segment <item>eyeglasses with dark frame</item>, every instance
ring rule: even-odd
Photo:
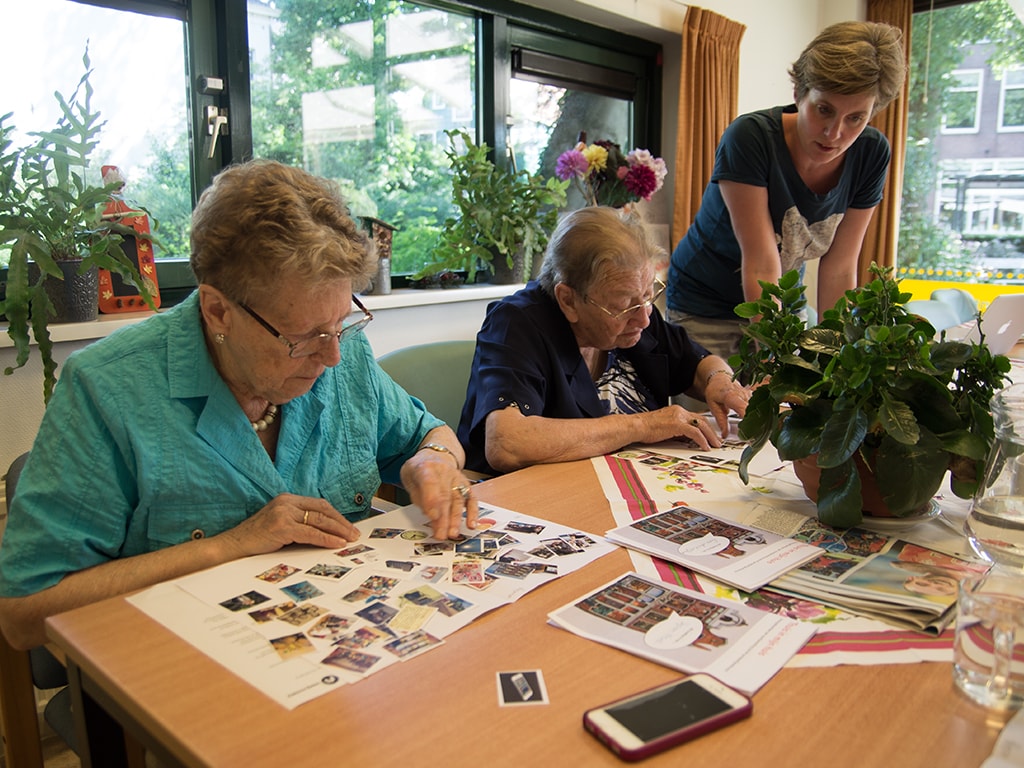
[[[660,279],[656,278],[653,283],[654,293],[650,299],[617,312],[612,311],[591,299],[585,293],[584,298],[585,302],[589,303],[601,310],[612,319],[618,319],[628,314],[651,307],[664,292],[667,286]]]
[[[321,343],[330,338],[335,338],[339,344],[346,338],[351,336],[365,327],[373,318],[372,313],[364,307],[357,297],[353,294],[352,299],[353,304],[362,312],[362,316],[354,320],[345,317],[341,330],[334,332],[323,332],[297,342],[290,341],[274,327],[251,308],[245,304],[239,302],[239,306],[243,309],[265,329],[288,348],[289,357],[298,358],[312,355],[318,350]]]

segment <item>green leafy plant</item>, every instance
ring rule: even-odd
[[[452,173],[453,198],[459,212],[458,217],[446,220],[438,243],[432,251],[432,260],[415,277],[450,270],[465,270],[471,283],[478,269],[492,264],[493,259],[502,257],[510,269],[521,254],[525,275],[530,274],[535,254],[542,253],[557,222],[557,212],[565,203],[569,181],[532,174],[524,170],[515,171],[498,168],[489,157],[490,150],[486,143],[476,145],[465,131],[448,130],[451,146],[447,153]],[[461,154],[456,147],[459,142],[466,147]]]
[[[986,345],[934,339],[935,329],[924,319],[905,310],[911,294],[900,291],[890,269],[872,265],[872,282],[846,293],[815,327],[806,329],[799,313],[807,305],[797,271],[786,273],[777,284],[761,283],[761,299],[739,305],[735,314],[750,319],[739,353],[729,361],[744,379],[763,383],[755,389],[740,425],[740,435],[750,441],[741,457],[740,476],[747,483],[749,460],[770,440],[782,459],[795,461],[814,456],[821,471],[817,502],[819,520],[830,525],[847,528],[862,521],[862,487],[858,459],[873,476],[890,513],[899,516],[911,515],[928,503],[949,471],[951,491],[968,499],[976,490],[995,431],[988,402],[1006,380],[1010,365],[1006,356],[992,355]]]
[[[54,92],[62,114],[53,130],[29,133],[36,140],[24,147],[12,149],[14,129],[11,112],[0,117],[0,250],[9,251],[6,293],[0,309],[7,319],[7,332],[16,347],[16,364],[3,372],[8,375],[28,362],[31,350],[30,332],[38,347],[44,371],[43,394],[47,402],[56,380],[56,365],[48,326],[56,312],[43,286],[47,277],[64,279],[59,262],[80,260],[79,274],[95,268],[107,269],[137,287],[151,308],[156,309],[148,286],[121,247],[124,236],[138,236],[134,229],[103,216],[104,209],[121,184],[97,185],[86,180],[86,171],[104,123],[93,109],[88,50],[83,56],[84,72],[70,98]],[[30,277],[29,262],[38,265],[38,279]]]

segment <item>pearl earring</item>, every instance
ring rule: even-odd
[[[219,345],[224,344],[226,338],[223,333],[217,333],[214,337],[215,342]]]

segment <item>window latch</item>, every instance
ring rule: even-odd
[[[218,136],[229,134],[228,113],[226,108],[219,108],[213,105],[206,106],[206,154],[207,158],[213,158],[215,153]]]

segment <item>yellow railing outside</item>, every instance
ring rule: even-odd
[[[980,310],[984,311],[996,296],[1007,293],[1024,293],[1024,285],[1015,285],[968,282],[975,277],[984,277],[990,279],[1003,279],[1024,280],[1024,271],[1012,270],[995,270],[973,275],[970,271],[956,270],[945,271],[931,269],[897,268],[897,275],[902,290],[910,292],[914,300],[930,298],[933,291],[942,288],[961,288],[972,294],[977,301]],[[942,279],[945,277],[957,279]]]

